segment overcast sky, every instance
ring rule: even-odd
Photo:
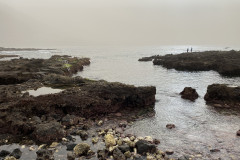
[[[15,47],[26,47],[77,46],[81,45],[110,44],[168,45],[240,45],[240,0],[0,0],[0,46]]]

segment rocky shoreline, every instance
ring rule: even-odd
[[[1,95],[0,100],[0,145],[5,145],[15,143],[29,146],[28,148],[37,155],[37,159],[53,159],[56,152],[56,146],[63,145],[70,146],[74,141],[74,137],[79,136],[84,141],[93,136],[92,142],[95,144],[100,140],[105,142],[106,150],[91,151],[90,146],[82,142],[78,144],[65,156],[69,159],[75,159],[72,157],[88,158],[97,157],[100,159],[106,159],[110,158],[119,159],[124,159],[137,156],[135,159],[140,159],[144,156],[151,156],[145,153],[151,151],[144,147],[155,148],[150,152],[156,156],[158,155],[163,157],[163,151],[160,155],[154,144],[159,142],[159,140],[149,142],[137,137],[133,135],[124,135],[124,129],[134,121],[143,118],[154,115],[154,110],[156,87],[137,87],[116,82],[112,83],[104,81],[95,81],[78,77],[70,77],[74,74],[83,69],[83,66],[91,64],[89,58],[79,58],[67,56],[59,56],[55,55],[48,59],[15,59],[0,62],[0,91]],[[19,159],[23,153],[18,147],[14,153],[4,150],[0,151],[0,159]],[[43,95],[37,96],[30,95],[30,90],[37,90],[43,87],[48,88],[56,88],[62,90],[58,93],[50,94],[46,91]],[[121,145],[128,145],[129,150],[124,152],[119,150]],[[143,145],[144,154],[140,150],[137,146],[137,142]],[[104,128],[96,129],[96,126],[101,126],[104,124],[112,124]],[[93,135],[88,135],[91,130]],[[133,149],[137,147],[137,152]]]
[[[240,63],[239,65],[240,57],[240,51],[230,50],[232,51],[206,51],[202,52],[184,53],[174,55],[170,54],[169,54],[162,56],[158,56],[144,57],[138,60],[141,61],[152,61],[153,59],[153,64],[156,65],[160,65],[168,69],[175,69],[179,71],[208,71],[213,70],[224,76],[240,76]]]

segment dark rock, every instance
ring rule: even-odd
[[[199,96],[195,89],[194,89],[190,87],[185,87],[184,90],[179,94],[181,94],[181,98],[191,100],[192,101],[196,100]]]
[[[164,152],[168,155],[171,155],[175,152],[171,150],[168,150]]]
[[[12,153],[9,155],[15,157],[17,159],[19,159],[22,155],[22,154],[21,150],[17,148],[18,149],[14,149]]]
[[[220,150],[218,149],[210,149],[210,152],[220,152]]]
[[[181,71],[208,71],[213,70],[224,76],[240,76],[240,63],[239,65],[240,57],[240,51],[236,51],[232,50],[233,51],[207,51],[203,52],[185,53],[174,55],[170,54],[163,56],[156,56],[154,59],[153,64],[156,65],[160,65],[169,69],[175,69]]]
[[[64,136],[64,131],[61,125],[57,122],[51,122],[44,124],[40,124],[36,126],[36,130],[33,133],[33,134],[37,141],[44,143],[45,143],[61,140]]]
[[[145,155],[147,152],[152,153],[156,152],[156,146],[152,144],[145,140],[138,140],[140,141],[136,142],[136,145],[137,151],[140,155],[141,154]]]
[[[126,158],[122,152],[117,148],[115,148],[113,152],[113,154],[114,160],[125,160]]]
[[[67,155],[67,159],[70,160],[75,160],[75,156],[73,152],[68,152]]]
[[[124,153],[128,151],[130,151],[130,149],[129,145],[125,144],[124,144],[120,146],[118,146],[119,151],[120,149],[122,153]]]
[[[73,143],[69,144],[67,144],[66,147],[67,147],[67,151],[72,151],[77,144]]]
[[[73,115],[71,115],[67,114],[67,115],[63,117],[61,121],[62,123],[62,125],[68,126],[77,125],[79,122],[79,118]]]
[[[146,158],[138,154],[137,154],[135,155],[134,155],[133,159],[136,160],[146,160]]]
[[[236,134],[238,136],[240,136],[240,130],[238,130]]]
[[[0,157],[4,157],[3,158],[9,155],[11,153],[9,151],[3,150],[0,152]]]
[[[41,149],[36,152],[37,156],[36,160],[54,160],[54,155],[52,154],[54,154],[53,150]]]
[[[81,131],[80,134],[80,136],[83,141],[88,139],[88,133],[85,131]]]
[[[160,144],[160,140],[159,139],[155,139],[154,138],[153,143],[156,145]]]
[[[97,156],[99,160],[106,160],[109,154],[109,152],[105,149],[103,150],[98,150],[97,152]]]
[[[239,102],[240,104],[240,87],[233,87],[223,84],[211,84],[213,85],[209,85],[207,89],[207,93],[205,94],[204,99],[205,99],[207,104],[210,104],[214,106],[215,107],[222,107],[226,108],[233,107],[240,107]]]
[[[166,128],[171,129],[177,127],[173,124],[168,124],[167,123]]]

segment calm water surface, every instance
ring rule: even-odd
[[[176,155],[184,153],[184,154],[197,155],[201,154],[204,157],[198,159],[215,159],[219,157],[223,159],[240,159],[240,138],[236,136],[236,131],[240,129],[240,114],[235,112],[225,111],[220,112],[211,107],[206,105],[203,98],[206,92],[207,86],[214,83],[224,83],[234,85],[240,85],[240,78],[228,78],[220,76],[217,72],[212,71],[206,72],[183,72],[172,70],[168,70],[159,66],[152,65],[152,62],[137,62],[140,57],[155,55],[176,54],[181,53],[186,51],[187,46],[172,46],[156,47],[152,46],[146,47],[96,47],[82,46],[84,47],[62,48],[55,51],[15,52],[23,57],[38,58],[48,58],[53,54],[66,54],[81,57],[87,57],[91,58],[91,65],[85,68],[83,72],[79,72],[77,75],[88,78],[98,80],[102,79],[113,82],[122,82],[128,84],[133,84],[137,86],[144,86],[149,85],[156,86],[157,89],[155,109],[156,114],[155,117],[136,122],[127,132],[143,136],[148,135],[152,136],[161,140],[159,148],[163,150],[167,149],[174,150]],[[187,86],[192,87],[196,89],[200,96],[194,103],[180,98],[179,93]],[[233,48],[224,49],[226,47],[214,47],[194,46],[193,51],[218,50],[229,50]],[[165,126],[169,123],[175,123],[176,129],[168,130]],[[211,153],[209,149],[220,149],[220,152],[215,153]],[[240,49],[235,47],[232,49]]]

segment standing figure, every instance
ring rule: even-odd
[[[187,54],[189,50],[187,47]]]
[[[192,51],[192,46],[191,48],[191,53]]]

